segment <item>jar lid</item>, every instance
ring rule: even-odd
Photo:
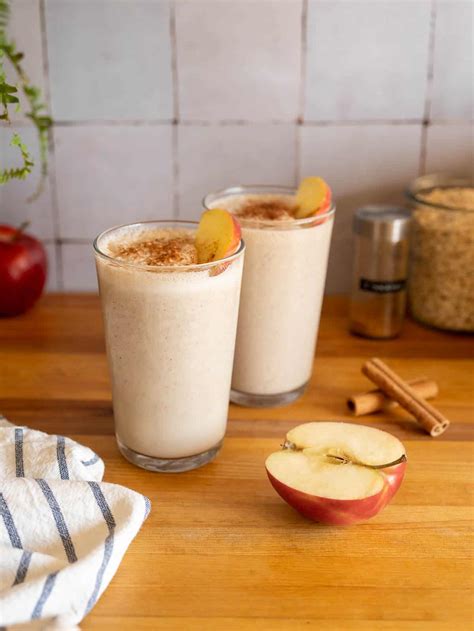
[[[360,208],[355,211],[353,219],[353,227],[356,234],[362,235],[370,238],[383,240],[390,242],[397,242],[406,238],[408,235],[411,213],[409,209],[395,206],[374,204],[365,206]]]

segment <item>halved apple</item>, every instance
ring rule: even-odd
[[[406,454],[403,444],[393,435],[375,428],[343,422],[312,422],[295,427],[288,434],[283,449],[270,455],[265,464],[269,480],[279,495],[296,510],[309,519],[327,524],[347,525],[368,519],[376,515],[393,497],[401,484],[406,466]]]
[[[230,255],[237,250],[241,239],[241,232],[240,225],[233,215],[224,209],[215,208],[206,211],[202,214],[196,235],[195,244],[199,263],[207,263],[222,259]]]
[[[332,195],[331,190],[327,183],[320,177],[311,176],[302,180],[297,190],[296,197],[297,210],[294,216],[299,219],[325,212],[329,209]]]

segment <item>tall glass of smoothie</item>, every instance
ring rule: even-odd
[[[168,221],[144,222],[112,228],[99,235],[94,242],[95,256],[104,318],[107,354],[111,379],[116,438],[121,453],[132,463],[149,470],[174,472],[185,471],[205,464],[215,457],[221,446],[226,428],[244,252],[239,225],[227,214],[224,229],[229,231],[219,253],[200,252],[197,238],[202,228],[195,223]],[[217,234],[203,235],[210,251],[222,240],[222,225],[217,225]]]
[[[296,189],[273,186],[241,186],[215,192],[206,196],[203,203],[206,208],[225,208],[240,221],[246,245],[246,256],[242,285],[237,338],[232,380],[231,401],[245,406],[264,407],[284,405],[298,398],[304,391],[311,376],[327,269],[327,265],[335,208],[330,199],[330,193],[322,207],[315,214],[299,218],[300,213]]]

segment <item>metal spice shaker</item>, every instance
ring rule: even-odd
[[[406,308],[406,289],[408,269],[410,211],[404,208],[381,205],[368,205],[357,210],[354,215],[353,226],[355,244],[350,315],[350,331],[365,337],[382,339],[396,337],[401,331]]]

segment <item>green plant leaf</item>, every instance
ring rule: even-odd
[[[15,106],[15,112],[19,107],[18,88],[7,83],[3,60],[8,59],[18,77],[19,85],[28,102],[29,110],[26,115],[33,123],[37,129],[40,153],[41,175],[37,190],[34,194],[33,198],[39,195],[44,184],[48,169],[48,156],[49,136],[52,120],[48,114],[46,105],[42,102],[40,89],[30,83],[21,63],[24,58],[24,53],[17,50],[16,43],[8,38],[7,31],[10,9],[8,0],[0,0],[0,102],[1,106],[0,121],[9,122],[9,106]],[[20,149],[23,160],[23,167],[10,169],[6,168],[0,171],[0,185],[13,178],[24,179],[32,170],[34,163],[26,147],[17,134],[12,137],[12,144]]]
[[[13,93],[18,92],[16,86],[14,86],[10,85],[5,82],[0,84],[0,93]]]
[[[34,162],[26,146],[19,135],[15,133],[12,137],[10,145],[19,148],[22,157],[23,163],[22,167],[12,168],[6,168],[0,171],[0,184],[3,184],[12,179],[25,179],[31,172],[34,166]]]

